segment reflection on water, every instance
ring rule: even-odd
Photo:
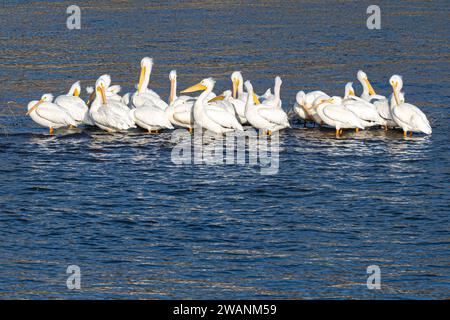
[[[449,201],[448,108],[448,34],[445,27],[447,2],[382,3],[382,31],[365,30],[365,4],[352,2],[284,2],[260,1],[256,4],[237,2],[171,2],[161,5],[146,2],[100,1],[82,6],[82,30],[73,32],[65,28],[65,8],[72,3],[64,1],[27,4],[8,0],[1,11],[0,80],[3,88],[0,97],[0,213],[0,297],[51,298],[445,298],[448,291],[449,275],[448,205]],[[232,165],[173,164],[171,156],[175,144],[169,131],[153,136],[137,129],[126,133],[108,134],[95,129],[62,129],[53,137],[24,116],[26,103],[45,92],[62,93],[76,80],[91,86],[98,75],[108,72],[125,93],[137,82],[139,61],[145,55],[156,58],[150,86],[167,99],[169,70],[176,67],[181,89],[207,76],[217,77],[217,92],[230,87],[229,74],[240,69],[260,93],[273,85],[273,77],[281,74],[283,107],[291,107],[297,90],[321,90],[342,94],[345,82],[354,79],[357,69],[365,69],[379,94],[389,94],[388,77],[394,72],[404,75],[406,99],[422,107],[432,121],[434,135],[403,138],[402,132],[377,130],[347,133],[336,139],[333,130],[306,127],[294,121],[293,128],[279,135],[279,172],[275,175],[261,175],[260,166]],[[65,289],[67,265],[79,264],[82,274],[82,291],[74,292]],[[374,264],[381,266],[383,290],[366,290],[366,266]]]

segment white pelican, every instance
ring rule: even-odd
[[[85,102],[79,97],[81,91],[80,82],[76,81],[71,87],[67,95],[60,95],[55,99],[55,103],[61,107],[69,113],[72,118],[76,121],[77,125],[84,124],[91,125],[95,125],[89,115],[89,109]]]
[[[77,126],[76,121],[61,107],[56,104],[52,103],[53,99],[53,94],[44,94],[39,101],[34,100],[28,103],[26,115],[30,115],[33,121],[42,126],[49,128],[49,133],[52,134],[54,133],[54,129],[62,127],[73,126]]]
[[[341,97],[334,96],[329,99],[318,98],[319,102],[314,102],[317,108],[317,112],[320,117],[324,123],[336,129],[336,134],[337,138],[342,132],[341,128],[342,129],[349,128],[355,129],[354,128],[364,129],[364,126],[361,119],[360,119],[351,111],[345,107],[342,103],[343,102]]]
[[[216,82],[211,78],[201,80],[203,81],[180,92],[183,93],[188,93],[198,91],[203,91],[194,103],[194,120],[196,124],[203,128],[211,131],[220,134],[237,130],[243,131],[242,125],[240,124],[235,115],[226,109],[213,104],[208,104],[206,99],[213,89]]]
[[[122,102],[123,98],[118,94],[121,90],[121,86],[119,85],[111,85],[111,79],[110,75],[106,74],[103,75],[98,78],[102,79],[105,85],[105,96],[107,100],[112,100]],[[92,87],[88,86],[87,88],[86,86],[86,92],[90,95],[86,104],[89,107],[96,96],[96,90]]]
[[[270,106],[281,109],[282,107],[282,103],[280,93],[282,82],[281,78],[278,75],[276,78],[275,76],[274,87],[274,94],[269,96],[265,99],[263,103],[268,106]]]
[[[247,99],[247,93],[243,91],[244,86],[244,82],[242,74],[240,71],[236,71],[231,74],[232,85],[232,98],[234,99],[238,99],[244,103],[244,109]],[[263,95],[257,96],[259,100],[264,100],[272,97],[271,89],[269,87]]]
[[[176,70],[172,70],[169,75],[169,79],[171,84],[169,99],[169,106],[166,110],[167,117],[172,124],[182,127],[187,128],[191,132],[194,126],[193,108],[195,100],[196,99],[189,96],[177,96],[177,75]]]
[[[168,114],[166,114],[166,109],[168,108],[168,104],[161,99],[153,90],[148,89],[148,85],[151,72],[153,65],[153,59],[146,57],[144,57],[141,62],[141,71],[137,91],[131,96],[131,104],[135,107],[132,112],[135,123],[140,127],[149,131],[149,133],[156,132],[162,129],[172,129],[174,128],[169,119]]]
[[[322,121],[318,115],[316,110],[313,106],[314,101],[321,97],[325,99],[331,98],[327,94],[321,91],[313,91],[306,94],[304,91],[299,91],[296,96],[296,102],[293,107],[294,112],[301,118],[305,121],[305,125],[307,120],[313,121],[318,124],[322,124]]]
[[[132,119],[131,115],[134,110],[131,110],[125,107],[119,101],[113,100],[107,100],[106,95],[106,84],[103,78],[101,76],[96,83],[95,89],[97,93],[95,98],[91,105],[89,112],[91,118],[96,126],[108,132],[113,132],[127,130],[130,128],[136,127]]]
[[[366,73],[361,70],[360,69],[357,73],[357,78],[360,82],[363,88],[363,91],[361,95],[361,98],[365,100],[370,102],[373,99],[382,99],[386,97],[384,97],[376,94],[370,82]]]
[[[356,96],[352,86],[352,82],[348,82],[345,87],[345,94],[343,102],[344,106],[355,114],[359,118],[363,121],[363,125],[366,127],[378,125],[387,125],[383,118],[381,118],[375,106],[371,103],[363,99]],[[356,131],[360,130],[356,127]]]
[[[290,127],[287,114],[280,108],[274,108],[274,106],[270,104],[260,104],[259,100],[254,92],[251,82],[247,80],[245,83],[245,86],[248,94],[246,106],[246,112],[245,114],[248,121],[252,126],[270,135],[274,132],[285,128]]]
[[[395,103],[391,104],[391,111],[392,117],[399,127],[403,129],[404,135],[405,137],[409,131],[411,136],[413,132],[422,132],[426,134],[431,134],[432,130],[428,120],[425,114],[417,107],[411,104],[402,102],[400,96],[401,90],[403,86],[403,81],[400,75],[393,75],[390,79],[390,83],[393,89],[394,99]]]
[[[243,91],[244,82],[242,74],[240,71],[236,71],[231,74],[232,85],[232,96],[234,99],[238,99],[244,102],[245,103],[247,99],[247,93]]]
[[[379,116],[383,119],[384,124],[383,125],[386,131],[390,127],[396,127],[396,122],[392,119],[390,111],[389,100],[385,97],[381,95],[377,95],[371,84],[366,73],[361,70],[359,70],[357,74],[357,78],[360,82],[363,88],[363,93],[361,94],[361,98],[369,102],[373,103],[378,112]]]
[[[153,66],[153,59],[148,57],[144,57],[141,61],[141,69],[137,91],[132,95],[131,100],[132,104],[137,107],[150,104],[164,111],[168,106],[166,102],[162,100],[158,94],[152,90],[148,88],[151,73]]]

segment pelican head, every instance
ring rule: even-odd
[[[109,87],[111,84],[111,79],[110,75],[106,74],[102,75],[98,78],[98,79],[96,83],[96,85],[99,80],[103,81],[103,82],[105,89]]]
[[[52,102],[54,97],[52,94],[48,93],[42,95],[40,100],[36,101],[36,100],[30,102],[27,107],[28,111],[27,111],[26,115],[28,115],[33,111],[41,104],[45,102]]]
[[[141,64],[141,68],[145,68],[144,67],[148,68],[153,66],[153,59],[149,57],[144,57],[143,59],[142,57]]]
[[[354,90],[352,86],[353,84],[352,82],[348,82],[345,87],[345,97],[347,97],[351,95],[351,96],[355,96],[355,94]]]
[[[360,70],[357,73],[357,78],[359,81],[363,81],[364,79],[368,79],[367,75],[364,71]]]
[[[246,88],[248,93],[252,95],[253,100],[253,104],[257,105],[261,103],[260,102],[255,92],[254,91],[253,87],[250,81],[248,79],[244,84]]]
[[[238,91],[239,85],[243,83],[243,77],[241,72],[239,71],[234,71],[231,76],[232,84],[233,84],[232,89],[233,87],[232,92],[233,98],[237,98]]]
[[[102,104],[106,104],[106,94],[105,89],[106,91],[106,86],[105,79],[104,79],[100,77],[96,82],[96,84],[95,88],[96,88],[95,92],[101,95],[102,100]]]
[[[199,91],[210,90],[214,87],[215,83],[215,80],[212,78],[206,78],[197,84],[186,89],[180,92],[183,93],[189,93]]]
[[[276,76],[275,79],[275,87],[281,87],[282,83],[282,81],[280,77],[278,76]]]
[[[338,104],[336,105],[342,104],[343,99],[341,97],[337,96],[333,96],[327,100],[329,101],[329,102],[333,104]]]
[[[296,95],[296,101],[300,106],[304,106],[305,105],[306,95],[304,91],[299,91]]]
[[[217,96],[209,100],[208,103],[212,103],[211,102],[224,100],[230,98],[232,95],[232,91],[230,90],[225,90],[221,95],[217,95]]]
[[[143,88],[147,86],[148,85],[148,81],[150,77],[151,72],[153,65],[153,59],[148,57],[144,57],[141,61],[141,69],[138,86],[138,92],[141,93]]]
[[[42,101],[45,102],[52,102],[54,98],[53,94],[49,93],[45,93],[47,94],[43,94],[41,98]]]
[[[370,95],[374,95],[376,94],[370,82],[366,73],[361,70],[360,69],[357,73],[357,78],[361,83],[362,84],[364,83],[368,90]]]
[[[399,75],[392,75],[389,81],[391,86],[392,86],[395,100],[396,100],[397,105],[400,105],[400,101],[401,101],[399,94],[403,86],[403,81],[401,76]]]
[[[176,80],[177,76],[177,74],[176,70],[172,70],[171,72],[170,70],[169,76],[169,80],[174,81],[172,80]]]
[[[81,90],[80,81],[76,81],[71,87],[68,93],[68,95],[79,97]]]
[[[399,75],[393,75],[392,77],[391,75],[390,81],[389,79],[390,84],[393,88],[397,88],[400,91],[402,89],[403,85],[403,81],[401,76]]]

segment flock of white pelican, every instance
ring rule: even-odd
[[[108,132],[124,131],[138,126],[152,133],[181,126],[192,132],[193,128],[203,128],[219,134],[237,130],[244,130],[243,125],[249,125],[259,130],[263,134],[270,135],[274,132],[290,127],[288,115],[283,109],[280,94],[282,82],[281,77],[276,77],[273,92],[269,88],[264,95],[257,96],[249,79],[244,82],[241,72],[233,72],[231,76],[232,90],[228,90],[219,95],[214,94],[215,81],[211,78],[204,79],[199,83],[179,92],[183,94],[202,91],[198,97],[177,94],[177,75],[175,69],[169,73],[170,87],[169,101],[165,102],[156,92],[148,88],[153,65],[153,59],[146,57],[141,60],[141,70],[136,92],[119,96],[121,86],[111,84],[110,75],[101,75],[94,86],[86,89],[90,96],[87,103],[80,98],[81,89],[80,82],[74,83],[67,94],[59,96],[55,99],[52,94],[44,94],[39,101],[31,101],[28,105],[28,115],[39,125],[49,128],[50,134],[54,134],[54,129],[64,127],[76,127],[80,125],[96,126]],[[328,95],[322,91],[298,92],[292,111],[306,122],[310,121],[322,126],[335,128],[336,136],[340,136],[343,129],[363,130],[369,127],[398,128],[402,129],[405,136],[414,132],[431,134],[432,130],[427,117],[418,107],[405,102],[405,96],[402,91],[403,83],[401,76],[394,75],[389,79],[393,92],[389,98],[376,94],[364,71],[359,71],[356,76],[364,89],[360,97],[356,95],[351,82],[346,84],[344,97]]]

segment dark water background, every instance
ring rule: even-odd
[[[382,11],[382,30],[370,31],[366,27],[368,1],[169,1],[162,5],[151,1],[90,1],[81,3],[82,30],[67,30],[65,10],[73,1],[6,1],[0,7],[0,298],[418,298],[449,298],[450,287],[449,158],[449,1],[379,1]],[[282,98],[285,109],[293,104],[296,91],[320,89],[342,96],[345,83],[353,80],[358,93],[361,89],[355,78],[358,68],[366,71],[379,94],[389,95],[388,79],[394,72],[403,75],[407,100],[421,107],[432,121],[433,135],[404,138],[400,132],[367,131],[335,139],[333,130],[303,129],[299,122],[280,135],[280,166],[278,175],[262,176],[258,167],[231,165],[176,165],[171,162],[171,132],[149,136],[137,130],[126,134],[107,135],[97,130],[61,130],[53,137],[24,115],[27,102],[38,98],[44,93],[63,94],[75,80],[81,80],[83,89],[103,73],[111,73],[114,83],[124,86],[123,93],[132,90],[138,78],[141,57],[152,56],[156,62],[150,85],[166,99],[168,95],[168,72],[177,68],[180,88],[187,87],[210,75],[218,79],[216,92],[231,87],[230,72],[240,69],[260,93],[272,85],[275,75],[283,76]],[[81,266],[82,291],[71,291],[66,288],[66,267],[72,263]],[[382,274],[382,290],[366,289],[366,267],[379,264]]]

